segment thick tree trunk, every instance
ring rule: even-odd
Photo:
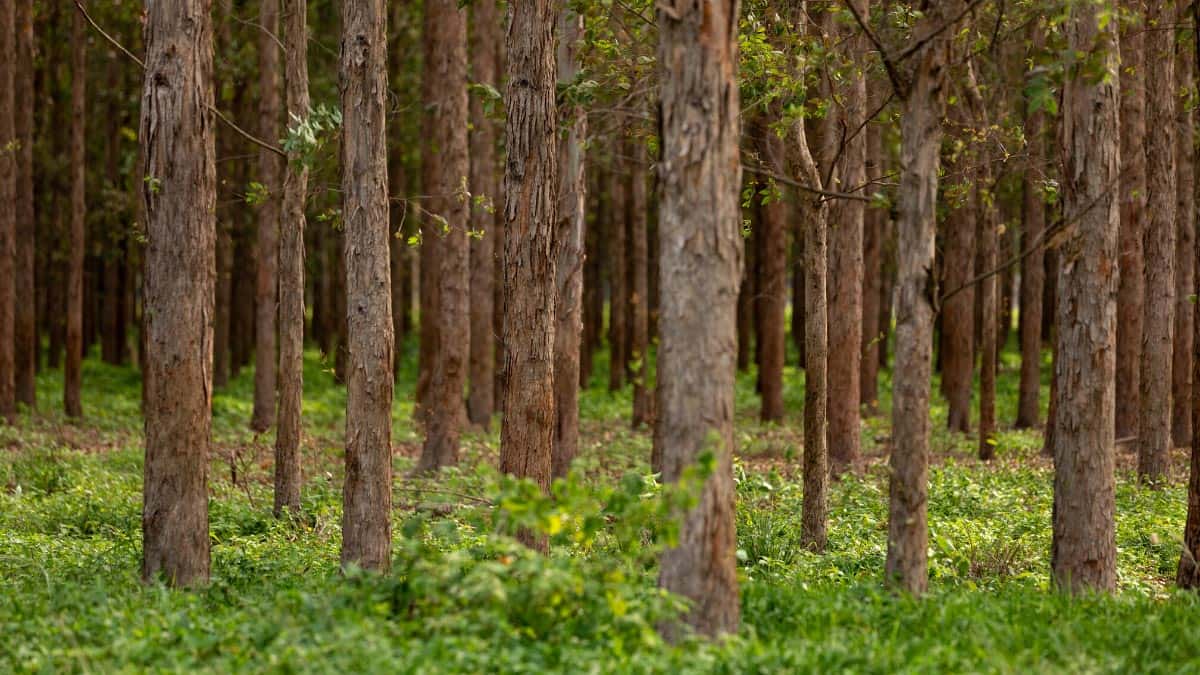
[[[787,256],[789,241],[787,234],[789,206],[781,195],[774,195],[761,208],[762,261],[760,266],[762,286],[759,290],[759,313],[761,330],[759,336],[761,399],[760,420],[779,422],[784,418],[783,373],[786,347],[785,318],[787,299]],[[764,124],[759,129],[759,145],[763,160],[772,170],[782,175],[785,171],[784,142],[775,130]]]
[[[391,314],[386,151],[386,13],[384,0],[346,0],[342,5],[343,33],[340,80],[343,122],[342,163],[343,212],[345,221],[346,314],[348,351],[346,431],[342,564],[387,572],[391,556],[390,524],[392,467],[391,432],[393,329]]]
[[[300,447],[302,415],[305,290],[305,208],[309,170],[297,152],[288,157],[285,169],[278,258],[279,288],[279,390],[274,473],[274,514],[279,518],[285,511],[295,514],[300,511],[302,479]],[[286,105],[290,125],[297,125],[308,116],[309,102],[307,55],[307,0],[282,0],[281,12],[286,69]]]
[[[659,585],[692,601],[685,620],[701,635],[716,636],[737,631],[740,613],[735,555],[733,402],[736,352],[735,315],[744,244],[740,232],[739,94],[736,80],[738,0],[663,1],[657,4],[661,90],[662,157],[659,172],[661,195],[658,225],[661,284],[658,413],[655,442],[661,449],[664,482],[678,482],[686,468],[708,455],[713,471],[704,483],[696,506],[685,515],[676,546],[662,554]],[[681,635],[676,626],[663,626],[668,638]]]
[[[87,64],[85,20],[78,11],[72,14],[72,58],[71,77],[70,214],[67,275],[67,310],[66,353],[64,377],[64,409],[67,417],[80,417],[82,413],[81,392],[82,378],[84,291],[85,235],[86,202],[85,197],[86,169],[86,70]]]
[[[470,186],[476,197],[470,213],[472,230],[482,233],[470,241],[470,299],[469,396],[467,408],[470,423],[487,428],[495,409],[495,367],[496,341],[494,335],[495,263],[497,236],[495,229],[495,205],[500,199],[498,192],[495,122],[488,118],[483,99],[474,95],[469,102],[473,132],[470,137]],[[470,27],[472,82],[498,87],[497,62],[501,28],[495,0],[479,0],[471,4],[471,23]]]
[[[1193,111],[1186,99],[1176,95],[1176,129],[1177,137],[1176,154],[1177,186],[1176,221],[1177,229],[1174,331],[1172,369],[1172,438],[1174,447],[1188,447],[1191,441],[1192,427],[1191,412],[1193,317],[1196,288],[1195,247],[1194,178],[1193,149],[1195,145]],[[1193,44],[1181,40],[1176,42],[1176,92],[1189,92],[1193,82],[1194,62],[1192,48]],[[1180,24],[1187,21],[1187,5],[1179,2],[1176,7]]]
[[[434,78],[428,91],[433,97],[428,101],[426,135],[428,139],[424,188],[430,196],[427,207],[436,217],[431,237],[437,237],[437,315],[431,318],[437,325],[438,342],[425,408],[426,438],[417,469],[423,472],[457,464],[460,431],[467,418],[464,394],[470,345],[469,208],[462,187],[468,176],[467,26],[465,9],[460,9],[456,0],[432,0],[426,4],[426,77]],[[436,154],[436,161],[428,161]]]
[[[975,355],[974,334],[974,315],[976,286],[963,286],[975,276],[976,235],[975,212],[970,205],[971,197],[969,193],[951,208],[945,220],[944,280],[947,291],[961,290],[945,300],[942,307],[940,353],[943,392],[949,404],[948,426],[952,431],[969,432]],[[962,158],[960,163],[972,162],[973,158]]]
[[[1045,206],[1041,191],[1041,182],[1044,178],[1045,166],[1043,130],[1044,124],[1044,111],[1040,110],[1026,110],[1024,125],[1027,154],[1025,169],[1022,179],[1022,250],[1032,251],[1021,262],[1019,328],[1022,360],[1020,374],[1018,411],[1016,421],[1017,428],[1036,428],[1040,423],[1040,398],[1042,350],[1041,334],[1043,281],[1045,274],[1043,248],[1040,243],[1045,227]],[[1033,44],[1039,46],[1044,43],[1043,30],[1039,22],[1033,25]]]
[[[36,256],[36,226],[34,208],[33,152],[35,124],[33,0],[16,0],[15,20],[16,32],[16,53],[13,91],[15,99],[14,130],[19,144],[16,169],[15,245],[14,250],[15,297],[22,300],[15,303],[14,348],[16,401],[33,408],[36,404],[36,385],[35,378],[38,356],[38,340],[36,328],[36,287],[35,278]]]
[[[1120,82],[1120,210],[1119,277],[1116,370],[1116,406],[1115,433],[1118,438],[1137,436],[1139,428],[1139,402],[1143,317],[1144,275],[1143,234],[1147,205],[1145,87],[1146,78],[1143,63],[1145,0],[1120,0],[1123,11],[1131,14],[1133,22],[1124,25],[1120,38],[1120,56],[1122,67]],[[1046,307],[1043,311],[1053,311],[1053,307]]]
[[[264,148],[259,148],[259,181],[267,188],[267,199],[258,207],[255,333],[255,379],[253,410],[250,425],[253,430],[263,432],[275,423],[277,388],[278,257],[279,253],[281,190],[283,169],[281,159],[277,154]],[[265,139],[280,139],[280,62],[278,44],[280,0],[261,0],[259,20],[260,25],[258,45],[259,63],[259,108],[260,136]]]
[[[210,565],[207,477],[211,427],[212,316],[214,303],[216,170],[214,158],[211,3],[207,0],[184,0],[173,3],[149,3],[146,18],[146,69],[141,111],[140,136],[145,177],[141,190],[147,230],[145,293],[146,348],[145,447],[143,502],[143,578],[148,581],[163,578],[172,585],[186,586],[208,582]]]
[[[16,289],[14,284],[16,231],[16,213],[8,205],[12,204],[16,195],[16,153],[0,151],[0,203],[7,206],[0,209],[0,416],[13,422],[16,413],[15,344]],[[0,147],[7,148],[15,141],[14,90],[16,59],[15,0],[0,0]]]
[[[1155,75],[1146,79],[1146,125],[1156,133],[1146,135],[1147,179],[1147,219],[1143,236],[1145,285],[1144,290],[1139,409],[1138,454],[1138,479],[1153,485],[1160,485],[1168,477],[1171,442],[1171,374],[1175,302],[1176,208],[1174,47],[1172,39],[1153,39],[1145,43],[1145,63],[1154,65]],[[1150,2],[1146,16],[1147,26],[1159,36],[1170,35],[1175,15],[1166,13],[1164,3]]]
[[[559,189],[554,241],[556,304],[556,326],[554,332],[554,390],[556,418],[552,467],[553,477],[564,477],[578,452],[579,436],[579,411],[578,402],[581,336],[583,329],[583,282],[586,188],[584,144],[587,136],[587,119],[583,105],[569,105],[559,112],[568,131],[559,148]],[[578,72],[578,53],[583,37],[583,17],[565,10],[560,17],[560,33],[557,56],[558,79],[560,84],[570,84]],[[635,384],[635,415],[637,398]],[[635,318],[635,342],[637,336]]]
[[[962,2],[943,3],[925,15],[913,29],[913,38],[927,40],[914,58],[909,89],[903,93],[901,167],[898,213],[896,364],[893,379],[893,447],[891,458],[889,529],[886,575],[889,584],[914,594],[923,594],[928,584],[927,565],[928,532],[927,515],[930,386],[932,361],[933,298],[939,293],[933,273],[939,155],[945,99],[945,78],[950,46],[942,28]]]
[[[1078,64],[1069,71],[1063,90],[1062,119],[1064,217],[1078,226],[1059,249],[1065,261],[1059,272],[1058,329],[1056,367],[1057,377],[1054,452],[1055,476],[1051,564],[1054,584],[1066,590],[1114,590],[1117,582],[1114,512],[1114,387],[1119,206],[1112,189],[1119,177],[1117,36],[1114,21],[1101,30],[1099,12],[1111,10],[1112,0],[1100,5],[1086,3],[1074,5],[1065,27],[1070,49],[1089,55],[1082,63],[1102,63],[1105,77]]]
[[[609,281],[609,327],[608,336],[610,351],[609,378],[609,391],[620,390],[625,385],[626,366],[628,359],[626,332],[627,307],[626,302],[627,294],[626,231],[626,201],[628,197],[622,181],[621,163],[614,160],[609,185],[610,204],[609,217],[609,230],[611,234],[608,243]]]
[[[1193,589],[1200,588],[1200,433],[1193,433],[1191,440],[1191,452],[1187,498],[1187,515],[1184,533],[1184,547],[1178,567],[1176,581],[1179,587]],[[1192,370],[1193,383],[1200,381],[1200,312],[1193,311]],[[1200,387],[1193,387],[1190,400],[1193,430],[1200,429]],[[1194,40],[1200,40],[1200,4],[1193,3],[1189,7]],[[1192,64],[1192,80],[1188,86],[1196,86],[1200,81],[1200,62]],[[1196,242],[1192,254],[1193,263],[1200,269],[1200,242]],[[1190,156],[1196,166],[1200,166],[1200,150],[1191,147]],[[1194,41],[1192,46],[1198,51],[1193,56],[1200,61],[1200,49]],[[1194,189],[1200,186],[1194,183],[1189,188]]]
[[[630,378],[633,384],[632,426],[636,429],[651,422],[651,396],[647,381],[649,358],[649,285],[647,187],[646,166],[648,159],[644,143],[641,139],[634,139],[629,144],[631,156],[626,220],[629,225],[629,285],[628,316],[630,332],[628,359],[630,366]]]
[[[559,8],[553,0],[533,0],[514,5],[506,39],[508,67],[506,142],[508,159],[504,179],[504,289],[503,338],[505,349],[500,464],[501,471],[533,481],[545,491],[549,490],[555,434],[554,353],[556,325],[556,261],[554,248],[555,228],[558,220],[559,166],[556,97],[557,74],[555,45]],[[526,542],[544,549],[545,543],[526,536]]]

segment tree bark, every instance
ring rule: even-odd
[[[81,389],[82,379],[84,291],[85,233],[86,204],[85,197],[86,171],[86,28],[82,15],[75,11],[72,16],[71,118],[70,175],[71,204],[68,249],[67,282],[67,309],[66,354],[64,376],[64,410],[68,417],[82,417]]]
[[[16,169],[15,245],[14,250],[15,297],[23,300],[15,303],[14,348],[15,370],[15,400],[32,408],[36,406],[36,383],[35,378],[38,356],[38,344],[36,326],[36,287],[35,278],[36,256],[36,226],[34,208],[33,151],[35,127],[33,0],[16,0],[15,20],[16,32],[16,53],[13,91],[15,99],[14,130],[19,144]]]
[[[950,49],[947,34],[955,31],[938,32],[961,5],[960,1],[938,4],[915,25],[912,39],[926,41],[915,55],[907,91],[896,92],[902,97],[901,128],[902,138],[898,217],[896,352],[893,385],[893,448],[890,461],[889,530],[886,575],[888,583],[915,595],[926,591],[928,534],[927,515],[930,386],[932,362],[933,299],[939,292],[933,275],[939,154],[946,92],[945,81]]]
[[[559,189],[554,240],[556,304],[556,324],[554,332],[554,387],[556,419],[552,463],[552,476],[564,477],[578,452],[579,436],[579,416],[578,397],[580,374],[580,346],[583,327],[583,277],[586,212],[585,142],[587,135],[587,120],[584,106],[567,102],[559,113],[562,118],[559,124],[568,128],[559,150]],[[564,86],[572,83],[578,71],[578,53],[584,34],[583,17],[571,11],[564,11],[560,16],[560,34],[557,55],[558,82]],[[636,425],[637,391],[635,383],[635,421]],[[635,344],[637,335],[635,318]]]
[[[533,0],[514,5],[506,39],[508,66],[506,141],[508,158],[504,179],[504,284],[503,341],[505,346],[500,471],[531,480],[546,492],[550,484],[555,433],[554,353],[556,325],[556,260],[554,246],[560,191],[556,98],[557,74],[555,45],[559,7],[553,0]],[[527,536],[525,542],[544,549],[546,543]]]
[[[685,515],[676,546],[663,552],[659,585],[692,601],[685,619],[700,635],[711,636],[737,632],[740,613],[735,554],[736,544],[732,458],[734,449],[733,410],[736,346],[735,315],[744,246],[740,231],[739,93],[736,80],[738,0],[659,1],[658,6],[662,157],[659,172],[661,195],[658,224],[661,277],[658,413],[655,441],[661,448],[664,482],[679,482],[684,470],[708,454],[714,471],[704,481],[697,505]],[[681,635],[676,625],[662,627],[669,639]]]
[[[1149,215],[1143,234],[1143,245],[1145,265],[1139,409],[1138,456],[1138,475],[1140,480],[1152,485],[1160,485],[1168,477],[1171,442],[1171,376],[1175,299],[1175,277],[1176,234],[1175,209],[1177,199],[1175,165],[1175,93],[1173,40],[1164,38],[1146,41],[1145,63],[1154,65],[1155,76],[1146,79],[1146,125],[1156,133],[1146,135],[1147,181],[1147,211]],[[1170,33],[1174,15],[1167,13],[1163,3],[1150,2],[1146,16],[1148,29]]]
[[[1177,230],[1174,333],[1172,367],[1172,438],[1174,447],[1188,447],[1191,441],[1192,427],[1191,412],[1193,317],[1196,288],[1195,249],[1194,177],[1193,148],[1195,144],[1193,114],[1186,99],[1176,93],[1176,116],[1177,138],[1176,154],[1177,188],[1176,219]],[[1176,92],[1192,92],[1194,61],[1190,43],[1177,39],[1175,64],[1176,76]],[[1176,5],[1178,22],[1187,22],[1187,7],[1184,2]]]
[[[213,93],[211,3],[207,0],[185,0],[173,3],[150,3],[145,17],[146,65],[139,134],[145,175],[141,191],[146,221],[145,322],[146,336],[145,454],[143,492],[143,577],[147,582],[161,577],[171,585],[186,586],[208,582],[210,565],[207,477],[211,424],[212,321],[215,279],[215,219],[216,179],[212,113]]]
[[[785,316],[787,300],[787,284],[788,220],[789,206],[781,194],[782,186],[775,186],[775,192],[761,208],[762,261],[760,266],[762,286],[759,290],[759,313],[761,330],[759,336],[761,396],[760,419],[765,422],[780,422],[784,419],[783,376],[786,343]],[[773,114],[758,130],[759,147],[764,163],[773,171],[782,175],[785,170],[784,141],[768,123],[778,117]]]
[[[297,151],[289,156],[285,169],[278,258],[279,290],[279,391],[274,474],[274,515],[279,518],[285,511],[295,514],[300,511],[302,479],[300,447],[302,416],[304,325],[306,199],[309,169]],[[286,68],[286,105],[290,125],[299,125],[307,118],[309,107],[307,56],[307,0],[282,0],[281,11]]]
[[[628,357],[626,337],[627,299],[627,280],[626,243],[627,222],[626,201],[628,197],[621,178],[620,162],[614,160],[609,186],[610,203],[609,222],[611,235],[608,246],[609,278],[609,328],[608,335],[610,351],[609,378],[609,391],[617,391],[624,387]]]
[[[470,212],[472,229],[481,233],[470,241],[470,321],[468,418],[472,424],[488,427],[495,409],[495,365],[496,343],[494,334],[495,264],[497,235],[494,225],[496,219],[494,202],[499,200],[496,157],[496,123],[488,117],[482,96],[473,96],[470,100],[470,113],[473,129],[470,139],[470,185],[476,199]],[[500,37],[500,23],[495,0],[480,0],[471,4],[471,57],[472,79],[477,84],[498,86],[497,59]]]
[[[259,180],[267,189],[267,198],[258,208],[255,322],[255,379],[253,410],[250,425],[254,431],[263,432],[275,423],[277,396],[278,263],[280,228],[280,196],[283,168],[278,154],[261,147],[258,152],[259,166]],[[258,61],[260,95],[259,106],[260,136],[265,139],[280,139],[280,62],[278,44],[280,0],[261,0],[259,20]]]
[[[1191,452],[1187,493],[1187,514],[1184,535],[1184,545],[1177,571],[1176,584],[1183,588],[1193,589],[1200,588],[1200,433],[1193,433],[1191,439]],[[1200,382],[1200,327],[1200,312],[1193,311],[1192,370],[1192,383]],[[1190,400],[1193,430],[1200,429],[1200,387],[1192,387]],[[1200,39],[1200,4],[1193,3],[1189,7],[1194,40]],[[1192,81],[1187,84],[1194,87],[1200,84],[1200,63],[1193,62],[1191,66]],[[1193,263],[1200,269],[1200,242],[1194,242]],[[1195,166],[1200,166],[1200,150],[1192,146],[1190,153]],[[1200,62],[1200,49],[1194,41],[1192,46],[1198,50],[1193,56]],[[1195,189],[1199,186],[1194,182],[1188,188]]]
[[[872,416],[878,413],[878,385],[880,334],[883,329],[881,323],[882,281],[882,247],[887,214],[884,209],[873,206],[864,213],[863,257],[862,351],[860,369],[860,399]],[[863,132],[867,134],[866,176],[868,181],[879,179],[883,174],[883,144],[881,124],[877,121],[868,123]]]
[[[942,311],[940,353],[943,392],[949,404],[948,426],[951,430],[965,433],[970,431],[970,417],[975,355],[974,332],[974,309],[977,286],[963,286],[975,276],[976,234],[975,212],[972,208],[969,192],[948,208],[948,214],[945,221],[944,282],[946,290],[963,289],[943,302]],[[960,164],[971,162],[973,158],[961,158]]]
[[[340,83],[343,120],[342,161],[343,210],[345,226],[346,314],[348,351],[346,433],[342,565],[387,572],[391,556],[390,524],[392,467],[391,432],[393,329],[391,314],[386,151],[386,13],[384,0],[346,0],[342,6],[342,41]]]
[[[1143,335],[1144,262],[1143,249],[1143,233],[1147,202],[1145,90],[1144,48],[1145,34],[1145,0],[1121,0],[1120,5],[1135,21],[1123,26],[1120,38],[1120,55],[1122,67],[1120,87],[1120,234],[1119,253],[1120,272],[1118,301],[1116,375],[1116,437],[1123,438],[1138,435],[1141,355]]]
[[[0,416],[11,422],[15,420],[16,408],[15,353],[15,326],[16,304],[15,273],[16,215],[12,208],[0,208]],[[0,0],[0,147],[8,148],[15,140],[14,89],[16,63],[15,0]],[[11,152],[0,152],[0,204],[11,205],[16,195],[16,154]]]
[[[1078,64],[1067,73],[1062,102],[1063,191],[1065,220],[1078,223],[1059,249],[1063,262],[1059,269],[1056,408],[1054,416],[1054,457],[1055,475],[1051,563],[1053,583],[1067,591],[1114,590],[1117,581],[1114,512],[1114,388],[1119,205],[1113,189],[1119,179],[1117,34],[1114,21],[1101,30],[1098,13],[1115,9],[1112,2],[1075,4],[1065,26],[1070,50],[1090,56],[1078,63],[1102,63],[1104,78]]]
[[[1040,423],[1041,348],[1042,298],[1045,272],[1043,249],[1038,243],[1043,235],[1045,224],[1045,206],[1041,191],[1041,182],[1044,178],[1045,166],[1043,130],[1045,114],[1041,109],[1033,110],[1027,102],[1024,126],[1027,156],[1022,183],[1022,249],[1032,252],[1021,261],[1019,328],[1022,360],[1020,374],[1018,412],[1016,420],[1016,428],[1037,428]],[[1031,29],[1033,33],[1032,42],[1036,49],[1044,45],[1044,33],[1040,22],[1035,22]]]
[[[649,357],[649,284],[647,186],[646,166],[648,161],[644,140],[634,138],[629,144],[631,156],[626,221],[629,225],[629,278],[628,315],[630,339],[628,347],[628,361],[630,365],[630,378],[633,385],[632,427],[636,429],[651,422],[651,400],[647,380]]]
[[[426,437],[417,470],[425,473],[458,463],[459,433],[467,417],[463,392],[466,384],[470,336],[469,211],[464,188],[469,170],[468,161],[467,41],[466,12],[453,0],[433,0],[426,4],[426,77],[432,77],[426,119],[427,163],[435,153],[438,158],[426,168],[424,188],[430,196],[427,207],[436,217],[431,236],[438,238],[437,251],[438,264],[436,317],[438,341],[425,407]]]

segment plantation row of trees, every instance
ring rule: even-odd
[[[738,620],[732,465],[734,374],[755,363],[764,420],[785,422],[784,379],[789,355],[804,371],[804,542],[818,552],[827,543],[827,480],[861,464],[862,415],[879,412],[880,374],[892,354],[888,582],[917,595],[927,587],[927,482],[934,369],[955,431],[970,431],[976,413],[980,459],[994,458],[998,425],[1041,426],[1042,348],[1054,347],[1046,448],[1055,460],[1052,578],[1066,590],[1115,589],[1114,471],[1118,440],[1136,447],[1138,475],[1152,488],[1166,480],[1173,446],[1194,446],[1182,586],[1200,581],[1200,435],[1192,433],[1200,392],[1193,389],[1196,341],[1195,54],[1194,6],[1154,1],[946,2],[722,0],[425,1],[185,0],[139,4],[0,1],[0,414],[35,405],[34,373],[63,364],[65,413],[81,416],[81,357],[96,344],[109,363],[135,361],[143,373],[145,429],[144,576],[187,587],[209,578],[208,492],[212,391],[254,364],[253,429],[275,429],[275,514],[299,513],[303,480],[300,427],[305,340],[320,348],[347,389],[342,563],[386,572],[391,558],[392,417],[396,356],[412,333],[419,344],[416,421],[426,433],[417,470],[430,473],[458,463],[462,430],[501,418],[501,469],[548,489],[578,454],[578,387],[592,379],[596,352],[607,346],[610,388],[633,385],[632,426],[654,428],[653,469],[675,484],[696,464],[713,466],[661,565],[661,585],[693,601],[687,622],[706,635],[737,630]],[[996,410],[997,360],[1017,310],[1022,393],[1017,411]]]

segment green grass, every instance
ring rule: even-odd
[[[271,437],[248,432],[253,375],[245,370],[214,399],[214,453],[210,470],[213,582],[201,591],[175,591],[139,583],[141,467],[139,385],[136,371],[86,361],[83,423],[69,423],[57,411],[61,376],[49,371],[38,379],[42,411],[0,431],[0,672],[272,671],[283,672],[1166,672],[1200,672],[1200,600],[1171,588],[1185,513],[1184,471],[1163,491],[1144,490],[1124,471],[1118,477],[1119,594],[1069,599],[1047,587],[1052,476],[1037,432],[1004,430],[992,465],[974,460],[975,439],[945,431],[945,402],[933,402],[935,464],[930,477],[930,595],[919,601],[892,595],[881,586],[887,527],[886,416],[866,419],[863,431],[867,468],[832,485],[829,551],[819,556],[799,546],[802,371],[787,371],[788,417],[782,425],[759,424],[753,372],[740,375],[737,392],[739,562],[743,597],[743,630],[722,644],[663,645],[655,624],[679,610],[679,602],[655,589],[655,552],[670,535],[664,494],[646,477],[650,432],[628,429],[630,390],[606,391],[607,358],[598,354],[592,386],[581,395],[583,453],[574,474],[549,501],[496,474],[497,427],[464,436],[464,463],[435,480],[407,478],[421,438],[410,419],[415,347],[406,349],[394,417],[396,456],[393,573],[384,577],[340,573],[341,430],[345,395],[316,353],[306,359],[304,519],[278,522],[269,514]],[[1000,371],[999,417],[1013,419],[1019,358],[1006,351]],[[552,532],[552,556],[530,554],[508,535],[520,524]],[[884,373],[879,405],[891,406]]]

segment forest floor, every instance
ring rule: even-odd
[[[245,370],[214,397],[214,451],[209,473],[213,579],[202,591],[178,592],[139,583],[142,456],[137,372],[86,360],[83,422],[68,422],[60,415],[61,373],[45,372],[38,381],[41,411],[0,432],[0,672],[208,671],[353,672],[1175,672],[1200,670],[1200,599],[1172,588],[1186,511],[1184,452],[1177,453],[1172,483],[1158,492],[1139,487],[1123,463],[1117,488],[1118,595],[1068,599],[1048,588],[1052,476],[1039,432],[1003,430],[995,462],[976,461],[974,437],[945,432],[945,403],[934,401],[934,464],[930,472],[930,594],[920,601],[892,595],[881,587],[887,532],[887,416],[864,420],[864,464],[832,485],[829,550],[819,556],[800,547],[802,371],[787,372],[788,420],[782,425],[759,424],[753,372],[739,376],[737,399],[737,521],[744,628],[721,644],[663,645],[654,625],[680,607],[655,589],[655,553],[671,536],[661,492],[647,475],[651,434],[629,430],[630,391],[610,393],[600,384],[608,365],[600,354],[593,386],[582,394],[582,454],[572,479],[557,487],[553,501],[497,474],[498,430],[465,434],[462,465],[434,479],[408,477],[421,444],[410,406],[416,346],[407,349],[395,407],[394,560],[391,575],[343,575],[339,571],[343,390],[315,353],[306,361],[304,515],[296,522],[270,516],[272,435],[255,436],[245,428],[251,412],[252,372]],[[1015,412],[1019,356],[1010,349],[1002,355],[997,417],[1010,422]],[[552,537],[549,557],[529,552],[504,533],[531,522]],[[885,372],[879,408],[886,414],[890,402]]]

